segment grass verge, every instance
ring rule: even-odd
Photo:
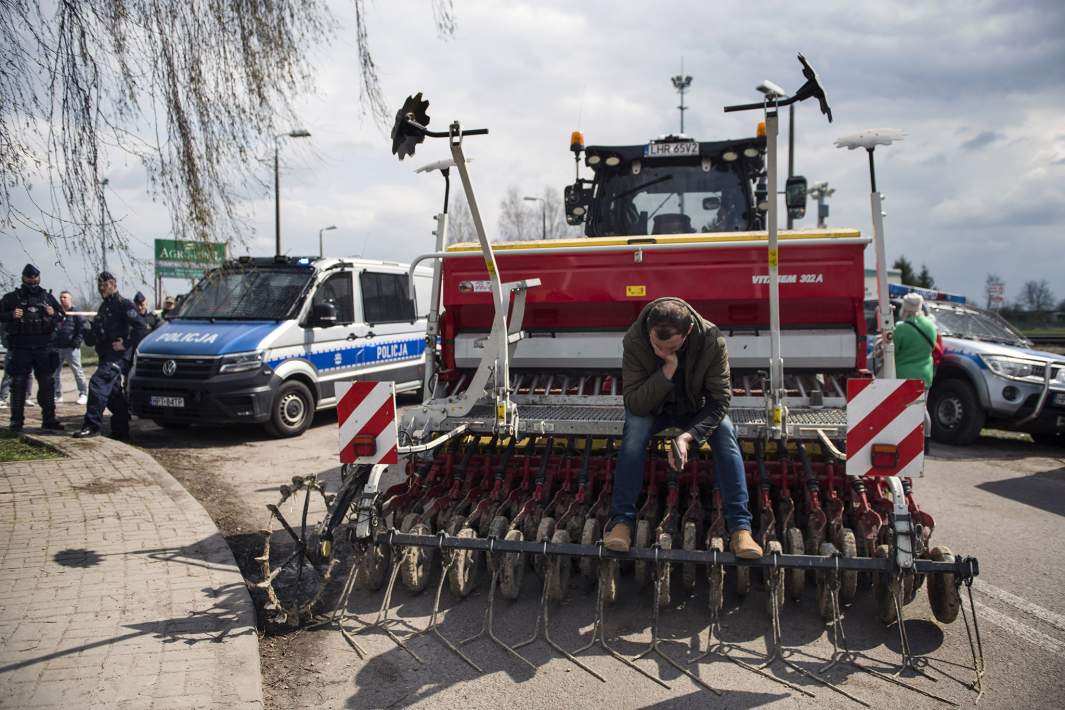
[[[50,459],[63,458],[63,454],[50,446],[28,439],[9,431],[0,431],[0,463],[41,459]]]

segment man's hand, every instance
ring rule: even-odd
[[[673,447],[670,447],[668,454],[669,462],[671,467],[677,470],[682,470],[687,464],[690,447],[694,440],[693,436],[686,431],[675,439],[676,445],[680,458],[679,466],[674,462],[673,451]]]
[[[53,307],[49,305],[45,304],[45,311],[48,316],[51,317],[55,315],[55,311]]]
[[[126,350],[123,342],[121,339],[117,339],[112,342],[112,347],[113,351],[118,352],[122,352]]]
[[[23,309],[19,308],[15,308],[13,312],[13,317],[16,319],[20,319],[22,318],[24,313]]]
[[[662,371],[666,378],[671,380],[678,366],[678,357],[676,353],[665,353],[651,340],[651,345],[655,355],[664,361]]]

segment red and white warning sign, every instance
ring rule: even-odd
[[[357,381],[336,383],[339,432],[340,462],[348,464],[398,464],[397,443],[398,438],[397,421],[393,382]]]
[[[846,474],[853,476],[920,476],[923,469],[925,409],[925,394],[923,381],[917,380],[877,379],[849,379],[847,389],[847,453]]]

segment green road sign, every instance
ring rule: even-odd
[[[221,265],[225,258],[225,243],[155,239],[155,274],[160,277],[168,277],[197,279],[203,276],[205,271]]]

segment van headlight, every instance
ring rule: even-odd
[[[1011,379],[1022,379],[1033,376],[1037,367],[1042,364],[1002,355],[982,355],[981,357],[994,374]]]
[[[259,369],[263,365],[264,359],[264,351],[255,352],[237,353],[223,356],[221,360],[221,365],[219,369],[219,374],[250,371]]]

